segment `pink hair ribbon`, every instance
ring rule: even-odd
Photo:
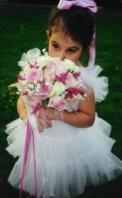
[[[74,6],[79,6],[84,8],[88,8],[91,12],[96,13],[97,11],[97,7],[95,2],[91,0],[74,0],[70,1],[66,0],[60,0],[57,7],[58,7],[59,10],[63,10],[64,8],[64,10],[69,9],[73,6],[76,5]]]

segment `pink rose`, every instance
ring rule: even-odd
[[[58,76],[56,76],[56,81],[62,82],[64,85],[66,82],[68,73],[66,72],[67,73],[62,73]]]
[[[58,60],[54,63],[56,63],[56,75],[59,76],[61,74],[67,73],[67,71],[68,73],[67,68],[64,62],[65,61]]]
[[[78,96],[79,99],[79,95],[82,96],[84,95],[84,92],[83,88],[73,87],[69,87],[67,90],[67,92],[65,96],[67,98],[73,98],[74,96]]]
[[[29,81],[40,81],[38,80],[42,81],[43,79],[43,72],[40,70],[35,68],[31,68],[27,74],[26,75],[26,80]]]
[[[69,87],[73,87],[77,86],[78,82],[75,78],[71,73],[68,73],[68,75],[66,81],[66,87],[69,88]]]
[[[49,64],[44,70],[44,81],[47,82],[54,81],[56,72],[56,70],[55,72],[56,68],[54,64]]]
[[[77,79],[80,77],[80,72],[77,72],[73,73],[74,78]]]
[[[48,84],[44,83],[40,85],[39,94],[40,95],[42,99],[46,99],[48,96],[51,90],[51,85],[46,85]]]
[[[61,110],[67,109],[67,103],[65,99],[58,96],[56,96],[52,98],[49,100],[49,105],[47,106],[51,107],[55,108],[54,109],[58,111],[63,111]]]

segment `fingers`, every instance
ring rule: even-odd
[[[43,132],[45,128],[49,128],[52,127],[52,124],[48,116],[48,110],[46,109],[41,109],[36,116],[37,124],[39,131],[39,132]]]
[[[38,117],[42,119],[43,117],[43,119],[47,117],[48,117],[48,110],[43,108],[42,107],[38,114]]]
[[[63,111],[59,111],[52,109],[50,109],[48,114],[48,118],[51,120],[58,120],[62,121],[63,119]]]
[[[38,127],[39,133],[41,132],[45,132],[43,131],[47,128],[51,128],[52,126],[51,122],[49,121],[47,122],[43,120],[39,120],[38,125],[37,123]]]
[[[50,120],[48,120],[47,124],[47,128],[51,128],[52,126],[52,124]]]

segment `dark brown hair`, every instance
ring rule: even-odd
[[[89,45],[90,44],[93,37],[94,32],[95,28],[95,21],[94,16],[87,8],[83,8],[78,6],[74,6],[68,10],[59,10],[58,8],[54,8],[51,12],[49,16],[49,31],[51,35],[51,32],[53,27],[57,27],[61,28],[62,31],[68,35],[71,36],[72,39],[78,42],[82,45],[83,49],[86,49]]]

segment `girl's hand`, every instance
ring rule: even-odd
[[[44,108],[41,108],[41,109],[36,116],[37,120],[37,124],[39,131],[39,132],[43,132],[45,128],[49,128],[52,127],[51,121],[50,120],[48,116],[48,110]]]
[[[63,119],[63,111],[58,111],[51,108],[48,108],[48,118],[51,120],[58,120],[62,121]]]
[[[46,109],[44,108],[40,108],[42,109],[38,112],[37,117],[37,123],[39,131],[39,132],[43,132],[45,128],[49,128],[52,127],[51,119],[52,120],[58,120],[62,121],[63,119],[63,112],[57,111],[51,108]]]

